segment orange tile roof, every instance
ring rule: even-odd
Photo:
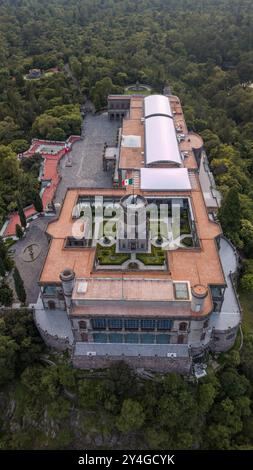
[[[142,192],[138,189],[138,193],[148,196],[181,196],[190,198],[195,220],[197,232],[200,242],[200,248],[169,251],[167,255],[169,271],[157,271],[155,275],[156,279],[189,281],[192,288],[195,284],[202,284],[207,287],[212,284],[226,284],[216,245],[215,239],[221,232],[220,226],[209,219],[202,192],[196,175],[196,187],[189,192],[176,193],[163,191]],[[47,231],[53,238],[40,280],[42,283],[53,282],[59,282],[59,272],[68,267],[74,270],[77,277],[102,278],[115,278],[119,276],[119,272],[115,271],[93,271],[93,267],[95,252],[94,248],[86,248],[64,249],[64,238],[72,233],[72,211],[79,195],[108,195],[121,197],[126,194],[133,192],[133,186],[122,189],[101,189],[97,188],[73,189],[68,190],[60,213],[59,220],[49,223]],[[142,143],[141,149],[135,149],[121,147],[119,167],[124,168],[137,168],[143,166],[142,161],[145,157],[138,154],[139,150],[144,151],[144,127],[140,120],[143,112],[143,98],[137,97],[131,97],[130,119],[124,119],[122,133],[124,135],[141,135]],[[190,132],[184,142],[180,143],[181,151],[188,151],[189,155],[184,163],[186,167],[196,169],[197,165],[192,149],[201,147],[203,143],[201,138],[196,134]],[[176,110],[175,121],[179,122],[186,133],[187,131],[180,102],[177,97],[170,97],[172,108]],[[141,276],[145,280],[154,278],[154,273],[149,271],[127,273],[127,277],[135,279]],[[212,310],[212,302],[209,290],[205,300],[202,315],[207,314]],[[178,308],[169,308],[169,314],[174,309],[180,314]],[[188,314],[195,316],[188,308]],[[148,315],[146,308],[144,313]],[[75,308],[76,314],[79,309]],[[84,308],[81,312],[85,313]]]

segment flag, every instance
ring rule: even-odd
[[[122,180],[122,186],[126,186],[134,184],[133,183],[133,179],[131,178],[126,179]]]

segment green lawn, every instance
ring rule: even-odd
[[[158,265],[160,266],[164,264],[166,251],[161,248],[156,247],[152,245],[151,248],[151,253],[140,253],[136,254],[136,258],[142,262],[146,265]]]
[[[123,253],[116,253],[116,244],[113,245],[109,247],[105,247],[98,244],[97,247],[96,254],[97,258],[99,261],[100,265],[120,265],[124,262],[130,259],[130,255]]]
[[[141,91],[135,90],[125,90],[124,93],[126,95],[131,95],[135,94],[144,95],[144,96],[152,94],[152,91],[150,90],[139,90]]]

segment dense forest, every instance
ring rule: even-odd
[[[181,98],[188,128],[201,134],[216,182],[223,195],[223,202],[219,215],[225,233],[237,247],[241,256],[241,297],[244,308],[244,345],[239,354],[237,343],[231,352],[218,358],[216,374],[211,367],[207,378],[198,384],[189,382],[176,375],[156,376],[150,381],[137,377],[126,367],[120,365],[92,377],[84,372],[71,370],[67,357],[53,356],[54,365],[45,364],[43,347],[33,328],[30,314],[13,312],[3,315],[0,322],[0,377],[1,383],[0,406],[2,413],[0,448],[110,448],[123,446],[131,448],[177,448],[216,449],[253,448],[253,411],[252,404],[253,368],[253,133],[253,9],[251,0],[1,0],[0,5],[0,220],[1,224],[8,212],[31,202],[34,192],[38,189],[36,160],[33,171],[20,163],[16,155],[29,147],[30,140],[35,137],[60,140],[80,132],[81,120],[80,105],[91,99],[98,111],[105,106],[108,92],[123,92],[126,85],[139,81],[150,85],[154,91],[161,92],[166,84]],[[28,78],[30,69],[43,70],[41,78],[32,80]],[[3,254],[0,266],[10,263],[2,242],[0,250]],[[5,285],[0,296],[9,296]],[[47,74],[53,67],[56,71]]]
[[[7,313],[3,312],[0,318],[0,384],[2,388],[0,395],[0,449],[127,449],[253,449],[252,387],[253,383],[253,343],[246,340],[240,355],[236,349],[222,356],[218,362],[214,361],[216,373],[210,365],[207,376],[198,383],[191,380],[187,380],[176,374],[161,375],[157,374],[137,376],[125,363],[115,363],[109,370],[91,371],[72,370],[67,357],[56,353],[49,356],[35,328],[31,312],[18,310]]]

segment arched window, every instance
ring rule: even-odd
[[[79,321],[79,329],[81,330],[82,329],[86,329],[87,327],[86,321],[82,320],[83,321]]]
[[[187,329],[187,322],[181,322],[179,325],[179,330],[182,331],[186,331]]]

